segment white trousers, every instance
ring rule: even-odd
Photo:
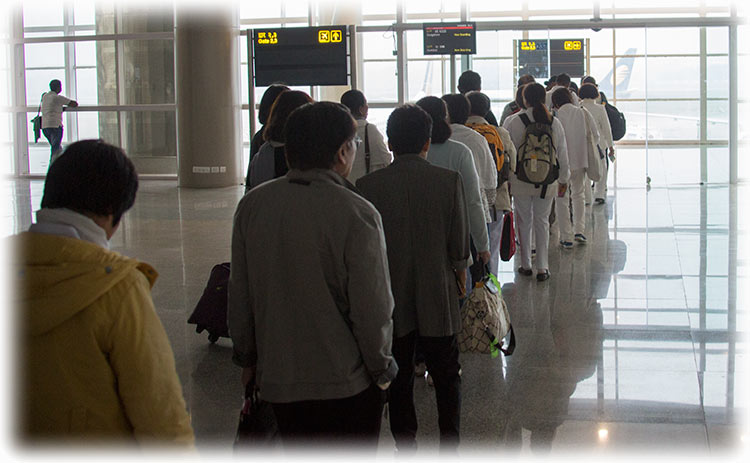
[[[601,177],[600,181],[595,183],[594,192],[594,198],[599,198],[606,199],[606,191],[607,185],[609,161],[608,163],[606,159],[602,159],[601,166]]]
[[[557,217],[556,223],[557,223],[561,241],[572,241],[573,234],[585,234],[585,189],[588,184],[590,189],[590,183],[584,169],[577,169],[572,171],[568,185],[568,189],[563,197],[555,196],[555,201]],[[571,223],[570,203],[572,202],[573,218]]]
[[[545,198],[540,198],[539,194],[533,195],[514,195],[513,200],[519,247],[518,252],[522,267],[526,269],[532,269],[531,255],[532,245],[532,227],[535,240],[537,272],[549,269],[548,262],[549,236],[549,217],[554,197],[556,193],[556,183],[554,188],[549,188]]]

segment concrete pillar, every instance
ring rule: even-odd
[[[232,3],[216,2],[210,8],[202,8],[195,5],[177,3],[175,10],[175,63],[178,172],[180,187],[222,187],[240,184],[241,140],[239,26],[239,18],[235,7]]]

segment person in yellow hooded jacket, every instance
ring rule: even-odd
[[[13,270],[16,286],[15,296],[17,308],[20,382],[17,391],[17,428],[22,444],[101,443],[194,446],[194,436],[168,338],[156,313],[150,292],[158,273],[150,266],[109,250],[109,240],[117,229],[123,214],[134,204],[138,183],[135,167],[121,149],[98,140],[85,140],[73,144],[52,164],[47,175],[41,209],[37,212],[37,220],[28,231],[10,238],[10,247],[15,251]]]

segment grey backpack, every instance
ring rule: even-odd
[[[559,165],[552,137],[551,124],[531,122],[526,114],[520,114],[520,118],[525,126],[525,133],[523,142],[518,150],[517,157],[516,175],[519,180],[539,187],[543,187],[541,197],[545,198],[547,186],[557,180],[559,176]]]

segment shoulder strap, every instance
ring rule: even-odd
[[[520,114],[519,115],[520,120],[521,119],[525,126],[529,126],[531,123],[530,119],[529,119],[527,114],[523,113],[522,113]]]
[[[42,104],[42,100],[46,92],[42,93],[42,94],[40,98],[40,102],[38,107],[37,116],[39,116],[41,109]]]
[[[368,128],[369,124],[367,123],[366,122],[364,133],[365,131],[364,145],[365,143],[365,154],[366,174],[370,173],[371,158],[370,153],[369,139],[368,132]]]

